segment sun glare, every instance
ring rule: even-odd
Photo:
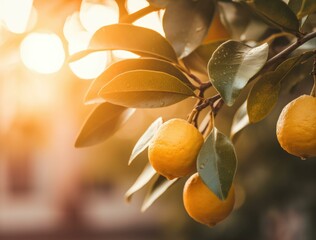
[[[32,10],[33,0],[0,0],[0,17],[4,23],[8,30],[14,33],[21,33],[25,32],[28,26],[28,25]]]
[[[68,51],[70,55],[87,49],[90,40],[93,33],[87,31],[82,24],[78,11],[67,18],[64,25],[63,31],[66,38],[68,42]],[[91,79],[95,78],[101,74],[105,69],[107,65],[108,61],[108,56],[107,58],[108,53],[103,51],[104,52],[99,52],[93,53],[77,61],[70,63],[69,66],[71,70],[78,78],[85,79]]]
[[[100,28],[107,25],[113,24],[118,22],[119,16],[118,11],[119,13],[118,7],[115,1],[113,0],[108,0],[101,4],[96,3],[85,0],[84,2],[83,0],[81,5],[80,12],[80,20],[84,28],[88,31],[92,33],[96,31]]]
[[[149,3],[145,0],[127,0],[126,4],[127,10],[130,14],[131,13],[135,12],[145,7],[149,6]]]
[[[57,72],[62,66],[64,62],[65,58],[65,54],[62,42],[60,38],[56,34],[50,33],[31,33],[24,38],[20,46],[20,52],[23,63],[30,69],[35,71],[41,73],[47,74]]]

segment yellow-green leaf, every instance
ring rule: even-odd
[[[146,211],[165,191],[169,188],[178,180],[177,178],[175,179],[169,180],[164,177],[160,175],[159,176],[155,182],[152,185],[146,195],[141,209],[142,212]]]
[[[251,47],[241,42],[230,40],[219,46],[214,52],[208,64],[208,72],[210,80],[225,102],[228,106],[232,106],[242,90],[253,76],[263,67],[267,60],[268,56],[268,44],[263,44],[257,47]]]
[[[125,50],[135,52],[138,54],[145,54],[145,56],[151,55],[152,56],[162,58],[173,62],[177,62],[177,58],[176,54],[174,50],[168,41],[158,33],[150,29],[145,28],[128,24],[114,24],[103,27],[96,31],[91,40],[89,44],[89,49],[100,50]]]
[[[114,63],[107,68],[102,74],[93,81],[89,88],[85,97],[85,103],[89,104],[94,103],[102,102],[105,100],[98,96],[98,93],[104,85],[105,86],[109,82],[115,77],[122,73],[134,70],[150,70],[164,72],[169,74],[179,79],[180,80],[192,89],[193,89],[193,86],[186,76],[175,66],[171,63],[167,61],[159,59],[151,58],[141,58],[137,59],[128,59],[124,60]]]
[[[183,100],[188,97],[195,96],[194,92],[190,88],[177,78],[166,73],[146,70],[136,70],[123,73],[117,76],[104,86],[98,94],[107,101],[111,103],[128,107],[139,108],[155,108],[168,106]]]
[[[247,111],[247,101],[245,101],[239,108],[236,112],[233,119],[231,129],[230,135],[230,139],[234,142],[236,139],[241,130],[243,129],[250,124],[249,117]]]
[[[313,52],[306,52],[302,54],[288,59],[278,66],[276,70],[267,73],[261,76],[250,91],[247,102],[247,109],[249,117],[250,122],[254,123],[260,121],[266,117],[270,113],[274,107],[278,99],[281,86],[281,82],[296,65],[300,64],[308,59],[314,55]]]
[[[232,185],[236,170],[237,164],[237,160],[235,152],[234,147],[229,138],[220,132],[214,127],[210,135],[206,139],[199,153],[197,161],[197,169],[200,176],[202,180],[208,187],[218,198],[223,200],[227,198],[228,193]]]
[[[157,173],[156,172],[150,164],[148,162],[142,172],[138,177],[134,183],[128,190],[125,194],[125,198],[128,203],[131,199],[134,193],[138,191],[144,187]]]
[[[163,121],[161,117],[160,117],[154,121],[148,128],[144,133],[139,139],[135,145],[133,149],[129,160],[128,165],[130,165],[135,158],[142,152],[147,148],[151,140],[152,139],[159,128],[163,123]]]
[[[75,147],[85,147],[94,145],[100,143],[104,141],[109,137],[113,135],[131,116],[134,113],[135,109],[126,108],[121,106],[114,105],[110,103],[102,103],[94,108],[88,117],[83,125],[75,143]]]
[[[290,0],[288,6],[289,4],[289,6],[299,19],[303,18],[303,17],[313,13],[316,13],[316,1],[314,0]]]

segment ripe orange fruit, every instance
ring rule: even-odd
[[[176,119],[172,119],[166,122],[160,127],[149,145],[148,154],[149,160],[154,169],[160,174],[169,179],[186,176],[196,170],[196,159],[204,140],[202,135],[193,125],[182,119]]]
[[[284,107],[281,113],[277,122],[276,132],[278,140],[282,148],[289,153],[299,157],[304,158],[316,156],[316,97],[306,95],[302,95],[292,101]]]
[[[183,192],[183,200],[184,206],[189,216],[198,222],[210,226],[214,226],[219,222],[223,220],[230,214],[233,209],[235,201],[235,194],[234,187],[231,187],[228,196],[225,200],[221,200],[204,184],[202,180],[196,172],[186,181]]]

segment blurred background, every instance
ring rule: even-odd
[[[95,31],[102,26],[118,22],[118,7],[115,0],[67,0],[42,1],[38,0],[0,0],[0,192],[0,240],[66,239],[92,239],[129,240],[156,239],[189,240],[193,239],[236,240],[258,239],[281,240],[316,240],[316,159],[301,160],[286,153],[278,145],[275,135],[275,123],[282,108],[286,103],[300,95],[309,92],[312,86],[312,80],[307,74],[311,69],[311,63],[300,66],[289,78],[277,106],[267,119],[258,124],[249,126],[241,133],[236,142],[236,148],[239,164],[236,180],[237,200],[234,212],[223,222],[211,229],[196,223],[187,216],[182,205],[182,190],[185,178],[174,185],[144,213],[139,212],[146,192],[142,190],[134,196],[131,203],[127,204],[123,195],[136,179],[146,162],[146,152],[142,153],[132,166],[127,167],[127,161],[135,143],[149,125],[161,114],[165,120],[175,117],[186,118],[195,100],[188,99],[176,105],[156,110],[138,110],[124,126],[107,141],[97,146],[81,149],[73,148],[76,137],[86,117],[93,107],[83,103],[84,94],[92,80],[104,70],[110,61],[108,52],[95,53],[69,65],[66,58],[71,54],[86,49],[90,38]],[[267,26],[255,20],[246,23],[235,15],[236,8],[223,4],[224,9],[239,27],[232,33],[232,37],[255,40],[267,31]],[[216,121],[218,128],[228,136],[234,113],[246,97],[246,93],[233,108],[223,108]],[[159,14],[155,12],[139,20],[135,24],[151,28],[163,34]],[[146,1],[128,0],[127,10],[132,13],[148,5]],[[136,57],[130,53],[118,51],[114,53],[117,58]],[[280,39],[284,45],[288,43],[288,38]]]

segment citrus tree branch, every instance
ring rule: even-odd
[[[157,11],[160,9],[155,7],[154,7],[151,5],[150,5],[146,7],[141,9],[140,10],[135,12],[131,14],[129,14],[125,16],[120,19],[120,23],[132,23],[139,19],[139,18],[143,17],[148,14],[152,12]]]
[[[297,41],[292,44],[282,51],[273,57],[268,60],[264,67],[264,68],[268,68],[284,59],[296,49],[308,41],[316,37],[316,32],[312,32],[307,34],[302,37],[297,39]]]

